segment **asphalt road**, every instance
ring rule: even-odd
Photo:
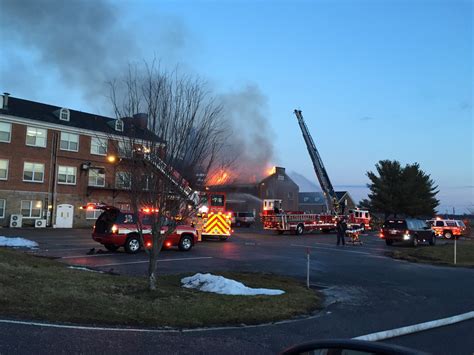
[[[326,294],[326,307],[313,318],[288,323],[246,328],[184,332],[121,332],[109,330],[58,329],[25,325],[0,324],[0,353],[167,353],[276,353],[291,345],[316,339],[348,338],[442,318],[474,310],[474,269],[442,267],[410,263],[389,258],[383,254],[390,248],[374,235],[362,236],[363,246],[335,246],[335,235],[314,234],[301,236],[287,235],[281,236],[251,229],[237,229],[234,237],[227,242],[207,241],[200,243],[189,252],[169,250],[160,253],[159,274],[173,273],[218,272],[222,270],[271,272],[295,277],[303,280],[306,276],[306,249],[311,252],[311,283]],[[99,245],[90,239],[90,230],[22,230],[0,229],[0,235],[20,236],[37,241],[41,247],[36,253],[50,256],[61,257],[60,261],[68,264],[133,275],[145,275],[147,262],[145,253],[129,255],[122,252],[86,255],[91,248],[101,249]],[[474,350],[473,320],[385,341],[436,354],[472,354]]]

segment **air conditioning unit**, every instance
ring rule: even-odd
[[[39,219],[35,221],[35,228],[45,228],[46,226],[46,219]]]
[[[22,215],[20,214],[12,214],[10,217],[10,227],[13,228],[21,228],[22,226]]]

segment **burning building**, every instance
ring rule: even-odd
[[[252,211],[256,213],[261,212],[263,199],[282,199],[282,208],[285,210],[298,210],[298,205],[299,187],[286,173],[284,167],[274,167],[269,172],[270,174],[258,182],[242,183],[229,183],[228,177],[233,175],[228,172],[221,172],[210,181],[209,188],[212,191],[221,191],[227,193],[227,199],[228,209],[234,211]]]

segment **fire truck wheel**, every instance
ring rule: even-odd
[[[296,235],[302,235],[304,231],[304,225],[302,224],[298,224],[296,228]]]
[[[120,247],[112,244],[104,244],[104,246],[107,250],[111,251],[115,251]]]
[[[444,234],[443,234],[446,239],[451,239],[452,237],[453,236],[451,231],[445,231]]]
[[[188,251],[192,248],[193,244],[192,238],[188,235],[185,235],[181,237],[178,247],[180,251]]]
[[[125,251],[130,254],[134,254],[138,252],[140,250],[141,246],[140,240],[138,235],[134,234],[131,234],[127,239],[124,246]]]

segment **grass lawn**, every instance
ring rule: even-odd
[[[239,296],[221,295],[182,288],[180,281],[185,275],[159,276],[159,290],[153,292],[147,291],[147,278],[121,276],[68,269],[66,265],[53,260],[32,256],[16,250],[0,248],[0,316],[9,318],[103,325],[116,325],[162,327],[195,327],[219,325],[252,324],[281,320],[311,313],[321,307],[321,296],[313,290],[307,290],[302,283],[293,279],[274,275],[245,273],[218,273],[220,275],[240,281],[251,287],[273,288],[285,290],[285,294],[277,296]]]
[[[402,259],[410,261],[417,262],[466,267],[474,267],[474,240],[457,240],[457,263],[454,265],[454,242],[446,243],[439,241],[437,245],[433,246],[420,246],[416,248],[406,247],[394,247],[395,250],[389,252],[390,256],[398,259]]]

